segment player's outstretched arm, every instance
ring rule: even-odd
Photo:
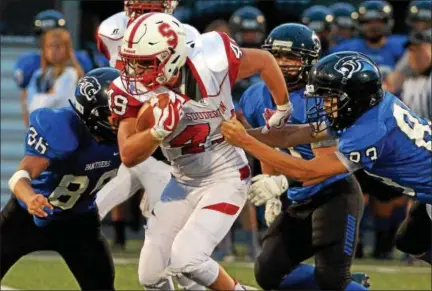
[[[309,160],[305,160],[297,158],[276,150],[268,146],[249,135],[242,125],[235,119],[230,121],[224,121],[221,128],[221,131],[227,141],[231,144],[242,148],[250,153],[262,162],[263,162],[274,168],[283,174],[298,181],[302,182],[306,185],[315,184],[331,176],[343,173],[348,172],[347,168],[340,161],[334,152],[328,154],[318,155],[315,159]]]
[[[46,158],[38,156],[32,156],[26,155],[21,161],[17,170],[9,181],[9,188],[15,196],[26,204],[29,213],[41,217],[45,217],[49,215],[42,209],[46,207],[50,209],[54,208],[42,194],[36,194],[31,186],[31,179],[38,177],[49,165],[50,161]]]
[[[332,138],[327,132],[323,132],[316,134],[310,126],[306,124],[286,124],[281,128],[274,128],[270,129],[268,133],[262,133],[262,128],[247,129],[248,134],[252,136],[258,140],[272,147],[286,148],[296,146],[296,145],[307,144],[318,142]]]

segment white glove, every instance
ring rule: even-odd
[[[281,212],[282,208],[282,203],[279,198],[272,198],[266,202],[265,209],[265,219],[267,226],[271,226],[270,225],[276,218]]]
[[[281,105],[277,105],[277,110],[273,110],[266,108],[264,113],[263,114],[264,118],[266,121],[266,125],[262,128],[262,133],[266,133],[268,132],[270,128],[274,127],[276,128],[280,128],[285,125],[285,124],[291,115],[292,111],[292,107],[293,107],[291,102],[286,103],[288,104]]]
[[[162,110],[159,106],[159,99],[156,97],[151,98],[150,103],[153,108],[153,112],[155,124],[151,130],[152,135],[159,140],[163,140],[175,130],[180,120],[184,116],[183,108],[182,110],[183,105],[181,100],[177,98],[175,94],[169,94],[169,102]]]
[[[287,190],[289,185],[287,179],[284,175],[272,176],[263,174],[261,175],[257,175],[251,179],[252,184],[249,190],[248,194],[248,198],[255,206],[259,206],[263,204],[267,201],[273,198],[278,197]]]

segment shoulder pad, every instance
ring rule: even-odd
[[[367,112],[356,121],[354,125],[344,131],[341,135],[339,141],[339,147],[343,153],[343,151],[361,150],[375,145],[381,141],[386,135],[388,131],[385,120],[384,121],[381,117],[385,118],[385,114],[380,111],[380,107],[376,106]]]
[[[30,125],[34,127],[37,132],[46,140],[50,148],[57,152],[72,152],[79,146],[79,138],[77,130],[81,124],[77,115],[69,108],[64,108],[55,110],[47,108],[42,108],[37,110],[36,110],[30,114]]]
[[[117,13],[104,20],[100,25],[98,30],[98,34],[101,36],[114,40],[118,40],[122,38],[127,28],[127,24],[129,20],[124,11]]]
[[[223,40],[219,33],[215,32],[209,32],[202,35],[195,40],[197,47],[202,54],[205,61],[209,69],[213,72],[223,72],[224,70],[228,70],[228,61]]]

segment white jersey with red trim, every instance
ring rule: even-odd
[[[234,113],[234,107],[231,94],[231,88],[236,79],[240,65],[241,51],[234,41],[223,33],[211,32],[199,36],[188,48],[188,58],[182,72],[183,84],[180,88],[179,98],[184,98],[185,102],[183,108],[185,114],[175,130],[162,144],[162,149],[168,160],[172,162],[174,169],[173,175],[179,180],[190,182],[195,181],[199,183],[212,178],[213,174],[219,174],[227,177],[231,174],[238,176],[238,169],[244,169],[247,164],[246,156],[243,150],[234,147],[225,142],[220,132],[220,126],[223,120],[231,118]],[[111,86],[111,109],[113,113],[113,118],[119,120],[130,117],[136,117],[142,104],[154,96],[165,93],[172,94],[178,94],[165,87],[140,95],[128,95],[122,80],[118,77]],[[246,171],[242,175],[248,176],[250,171]]]
[[[97,32],[97,43],[98,49],[110,62],[110,66],[118,69],[122,69],[122,63],[119,54],[122,43],[123,37],[129,23],[129,18],[124,11],[115,14],[104,20],[100,25]],[[183,24],[186,36],[186,43],[190,42],[200,35],[197,29],[187,24]]]

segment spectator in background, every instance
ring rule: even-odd
[[[331,46],[337,45],[343,41],[353,38],[357,35],[357,25],[358,14],[354,6],[349,3],[339,2],[329,6],[329,8],[334,16],[333,27],[331,34]]]
[[[432,2],[429,0],[422,0],[418,1],[412,1],[408,8],[406,21],[411,31],[412,30],[421,31],[432,27]],[[408,52],[405,52],[401,59],[398,62],[394,71],[388,75],[386,79],[384,84],[384,88],[394,94],[397,94],[402,88],[405,78],[411,77],[415,76],[415,72],[411,68],[409,64],[408,56]]]
[[[432,79],[432,29],[431,28],[421,31],[414,31],[410,34],[407,46],[408,50],[409,64],[413,71],[418,75],[412,76],[404,81],[401,98],[404,103],[420,117],[431,120],[432,114],[432,91],[431,87]]]
[[[20,90],[20,97],[22,112],[22,116],[24,124],[27,128],[28,124],[27,99],[27,88],[31,78],[36,70],[40,69],[41,61],[41,56],[39,51],[22,55],[16,62],[14,72],[14,78],[16,83]],[[56,28],[66,29],[66,22],[64,16],[61,12],[54,10],[45,10],[36,15],[33,22],[33,30],[38,43],[40,43],[40,39],[46,32]],[[92,61],[88,54],[79,52],[75,52],[76,58],[81,65],[82,69],[87,72],[94,68],[93,64],[97,62]],[[108,65],[108,60],[98,61],[98,66],[103,66]]]
[[[225,20],[221,19],[216,19],[206,26],[204,33],[205,31],[205,33],[213,31],[221,32],[225,33],[231,37],[232,37],[232,33],[230,28],[228,24]]]
[[[304,11],[301,17],[301,22],[307,26],[311,29],[315,31],[320,40],[321,44],[321,57],[326,56],[330,47],[331,35],[332,26],[334,19],[332,12],[329,8],[321,5],[316,5],[309,8]]]
[[[28,98],[27,99],[27,110],[29,114],[36,109],[44,107],[53,108],[59,108],[68,106],[68,100],[74,93],[77,82],[84,74],[82,69],[75,57],[72,44],[71,37],[68,31],[60,28],[56,28],[44,33],[41,39],[41,48],[40,67],[32,76],[27,89]]]

